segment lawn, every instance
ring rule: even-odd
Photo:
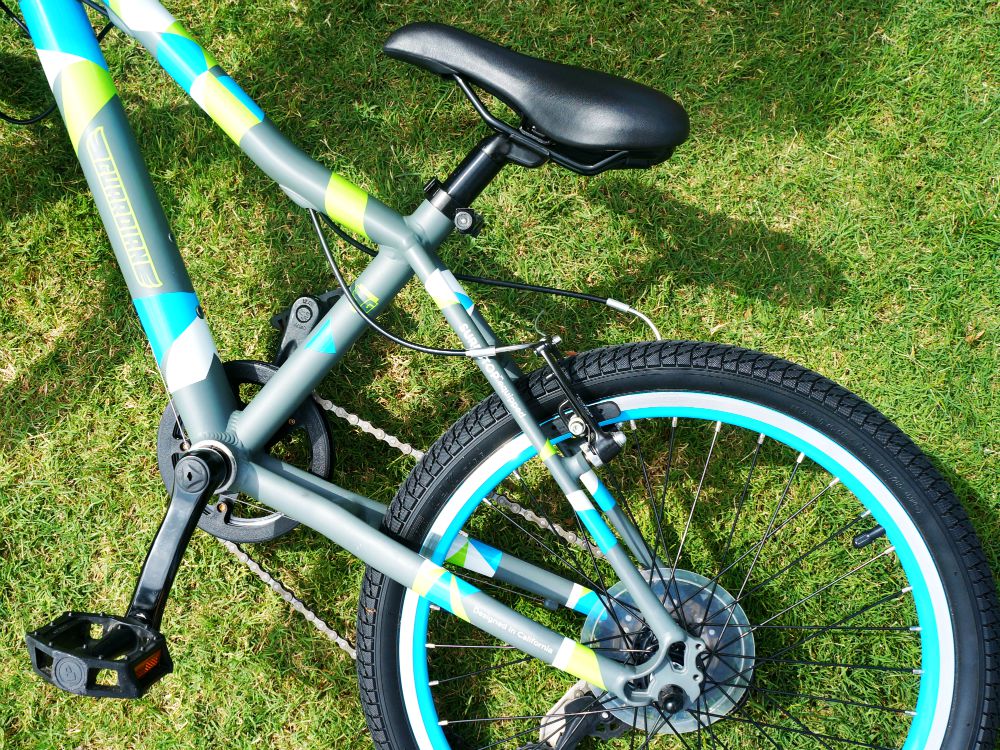
[[[400,210],[416,206],[427,178],[445,175],[486,132],[455,86],[379,54],[388,33],[409,21],[431,19],[458,25],[522,51],[632,77],[674,96],[690,113],[693,134],[669,162],[650,170],[582,178],[555,167],[506,170],[477,204],[488,224],[478,239],[450,239],[441,255],[458,270],[613,295],[648,312],[669,337],[733,343],[783,356],[825,374],[879,407],[928,453],[967,507],[995,570],[1000,569],[1000,218],[1000,93],[995,52],[1000,35],[1000,9],[995,2],[777,2],[577,3],[351,2],[210,0],[197,8],[170,6],[283,131],[308,152]],[[163,623],[177,668],[141,702],[93,702],[63,694],[32,676],[21,636],[66,609],[121,612],[165,503],[156,464],[155,436],[166,395],[61,121],[52,118],[32,128],[0,125],[0,682],[0,748],[301,748],[369,746],[350,661],[204,533],[194,536]],[[268,318],[302,291],[320,292],[333,285],[305,217],[137,46],[115,31],[104,42],[105,53],[224,359],[269,359],[274,340]],[[323,395],[422,448],[488,392],[472,366],[410,353],[370,336],[320,390]],[[254,553],[342,634],[352,632],[362,564],[302,529]],[[641,326],[599,308],[493,290],[475,290],[480,307],[504,337],[517,341],[539,329],[560,334],[574,351],[646,337]],[[339,423],[335,481],[386,502],[412,466],[411,460]],[[0,45],[0,110],[27,113],[45,106],[44,80],[30,47],[5,20]],[[393,329],[424,342],[455,345],[431,301],[409,288],[387,320]],[[363,259],[342,249],[346,270],[356,274]]]

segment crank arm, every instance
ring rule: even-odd
[[[174,489],[168,508],[144,563],[129,609],[124,617],[82,612],[66,612],[54,621],[27,634],[25,638],[35,672],[45,680],[68,692],[92,697],[139,698],[156,682],[174,668],[165,639],[159,630],[166,601],[184,552],[206,502],[227,478],[227,467],[222,455],[211,449],[196,449],[179,459],[174,472]]]
[[[185,454],[175,466],[172,495],[167,510],[144,562],[126,617],[137,619],[159,629],[166,602],[182,558],[205,505],[219,487],[225,483],[229,470],[221,453],[205,448]]]

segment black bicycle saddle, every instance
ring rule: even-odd
[[[596,154],[625,150],[654,164],[669,157],[675,147],[685,140],[689,132],[688,115],[678,103],[656,90],[623,78],[584,68],[544,60],[521,54],[456,28],[439,23],[419,22],[397,29],[385,43],[383,49],[387,55],[444,76],[458,76],[503,101],[523,118],[522,125],[542,134],[555,143],[575,150]]]

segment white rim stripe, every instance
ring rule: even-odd
[[[919,568],[932,605],[930,613],[944,649],[937,649],[939,681],[931,728],[922,750],[938,750],[943,743],[955,687],[954,647],[954,636],[944,589],[928,549],[915,525],[892,494],[878,478],[853,455],[818,431],[773,409],[734,398],[698,392],[648,392],[615,397],[614,401],[623,412],[635,412],[644,409],[699,409],[742,417],[769,425],[796,437],[832,459],[869,491],[901,533]],[[530,441],[522,434],[511,439],[483,461],[451,496],[429,532],[428,539],[433,541],[437,548],[422,550],[424,554],[440,556],[441,541],[457,534],[451,528],[458,518],[464,515],[465,506],[504,465],[530,448]],[[420,597],[407,590],[404,597],[399,648],[400,665],[416,665],[414,649],[414,627]],[[402,668],[401,685],[408,716],[421,716],[418,688],[414,680],[415,669]],[[410,723],[420,750],[435,750],[423,722]],[[419,689],[429,690],[424,684]]]

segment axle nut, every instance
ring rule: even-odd
[[[669,714],[674,714],[682,710],[684,706],[685,695],[682,689],[675,685],[670,685],[663,688],[660,692],[658,697],[657,704],[662,710]]]

